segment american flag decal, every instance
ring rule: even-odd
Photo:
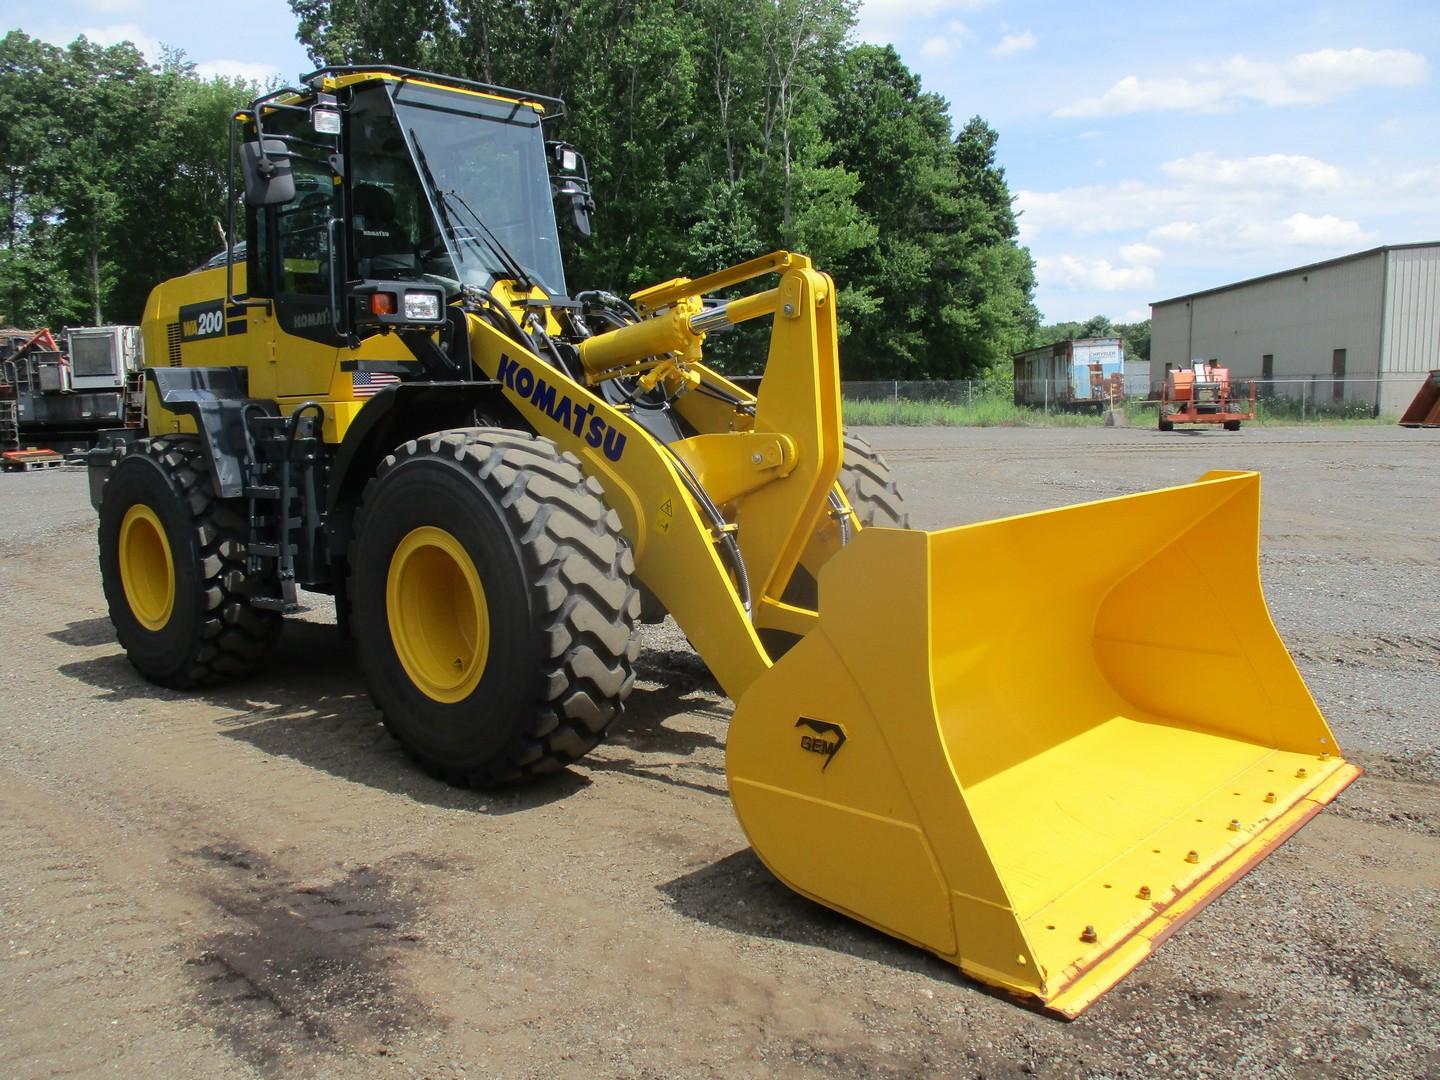
[[[399,383],[400,379],[397,375],[380,373],[354,371],[352,375],[352,385],[353,395],[357,398],[366,398],[372,396],[378,392]]]

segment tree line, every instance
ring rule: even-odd
[[[1032,261],[1019,236],[1009,188],[996,156],[997,132],[978,116],[956,126],[943,97],[926,91],[892,48],[853,42],[854,0],[291,0],[300,39],[317,64],[374,62],[426,68],[566,98],[569,112],[555,132],[586,154],[598,207],[591,243],[566,242],[570,286],[630,289],[681,274],[697,275],[781,247],[804,251],[837,280],[846,378],[961,378],[1008,367],[1011,354],[1029,345],[1038,325]],[[0,315],[19,325],[138,320],[149,288],[164,277],[188,270],[219,246],[216,220],[223,217],[226,117],[257,89],[225,80],[202,80],[178,53],[152,66],[129,44],[103,48],[81,39],[62,49],[15,32],[0,41],[0,174],[5,185],[0,241]],[[726,343],[739,366],[745,351]]]
[[[23,327],[138,322],[150,288],[165,278],[191,269],[222,246],[216,222],[224,216],[228,117],[255,94],[254,87],[223,79],[201,80],[182,55],[174,51],[152,66],[129,42],[103,48],[82,37],[65,47],[51,45],[16,30],[0,38],[0,323]]]

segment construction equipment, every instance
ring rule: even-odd
[[[622,298],[598,291],[567,295],[554,206],[585,236],[592,202],[584,162],[573,147],[544,137],[559,100],[408,69],[327,67],[237,113],[230,138],[245,179],[246,255],[158,285],[145,310],[148,438],[90,454],[104,588],[121,645],[147,679],[183,689],[242,675],[260,666],[302,590],[333,594],[387,728],[426,769],[455,783],[496,784],[555,772],[599,743],[634,682],[638,618],[672,615],[736,705],[726,760],[735,809],[760,858],[793,889],[949,960],[974,977],[1073,1016],[1141,960],[1161,938],[1318,810],[1354,777],[1269,621],[1258,579],[1258,477],[1216,473],[1181,487],[943,531],[909,531],[898,490],[881,457],[842,434],[834,283],[801,255],[778,251],[697,279],[674,278]],[[753,395],[702,362],[707,337],[756,318],[772,321],[766,374]],[[1059,550],[1091,552],[1061,586],[1005,573]],[[1173,672],[1199,669],[1233,689],[1222,706],[1173,690]],[[1192,618],[1169,616],[1173,559],[1192,565]]]
[[[0,452],[17,451],[21,448],[18,409],[17,367],[10,359],[0,360]]]
[[[27,442],[66,450],[90,448],[100,431],[120,425],[139,427],[139,407],[143,402],[143,361],[139,326],[115,326],[67,328],[62,335],[63,346],[47,328],[31,334],[0,331],[0,357],[13,390],[18,433]]]
[[[1159,405],[1158,426],[1160,431],[1172,431],[1176,424],[1220,424],[1228,431],[1239,431],[1242,421],[1253,420],[1255,416],[1255,390],[1253,382],[1249,385],[1248,408],[1239,408],[1233,392],[1228,368],[1202,360],[1195,360],[1191,369],[1168,369]]]

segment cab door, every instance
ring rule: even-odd
[[[302,120],[288,124],[286,116],[267,124],[267,133],[284,138],[292,152],[290,163],[296,194],[289,202],[253,213],[250,222],[250,245],[247,270],[251,296],[268,296],[274,301],[270,314],[252,308],[250,331],[269,338],[269,377],[259,374],[251,393],[260,393],[263,382],[277,398],[329,397],[338,371],[340,348],[347,343],[334,323],[340,314],[344,249],[342,186],[323,154],[308,143],[312,138]]]

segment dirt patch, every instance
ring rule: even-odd
[[[7,523],[0,531],[0,632],[14,647],[0,673],[6,713],[0,745],[0,1052],[10,1074],[587,1077],[602,1076],[1391,1077],[1440,1075],[1434,1004],[1440,972],[1440,568],[1432,509],[1440,503],[1440,440],[1384,430],[1258,429],[1173,440],[1144,429],[881,431],[865,432],[897,469],[917,527],[938,527],[1190,480],[1207,469],[1260,467],[1264,475],[1262,569],[1274,619],[1342,746],[1368,771],[1334,805],[1192,921],[1077,1022],[1063,1024],[984,991],[935,958],[792,894],[765,871],[739,831],[725,793],[724,748],[731,707],[673,623],[647,628],[636,691],[610,742],[553,781],[511,793],[456,791],[416,770],[385,732],[323,597],[288,628],[273,666],[257,679],[194,696],[155,689],[138,678],[118,650],[100,599],[83,475],[0,476]]]
[[[416,896],[383,870],[360,865],[332,883],[305,883],[294,879],[261,855],[242,847],[211,845],[188,855],[203,879],[196,891],[229,916],[230,928],[205,936],[188,962],[197,981],[197,1000],[208,1022],[230,1042],[240,1056],[264,1072],[275,1072],[296,1054],[328,1054],[372,1042],[375,1054],[385,1056],[419,1025],[432,1022],[427,1009],[411,997],[394,971],[397,952],[420,943]]]

